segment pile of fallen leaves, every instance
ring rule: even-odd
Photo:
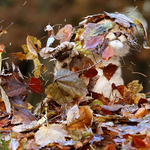
[[[21,149],[59,149],[63,150],[76,149],[88,149],[95,150],[99,149],[112,150],[117,150],[121,149],[125,150],[132,149],[145,150],[150,149],[150,137],[149,133],[150,125],[150,102],[146,97],[147,95],[141,92],[143,88],[136,79],[126,86],[122,85],[116,86],[114,83],[112,86],[113,90],[118,90],[123,98],[112,101],[100,94],[92,92],[88,89],[85,83],[85,78],[89,80],[96,76],[98,72],[94,69],[94,65],[89,60],[82,60],[85,65],[78,68],[62,69],[54,73],[54,81],[46,87],[44,87],[40,79],[41,75],[46,72],[46,67],[39,61],[39,57],[46,59],[54,56],[55,52],[61,49],[67,50],[69,51],[74,45],[81,55],[89,55],[93,49],[98,46],[102,47],[103,39],[103,33],[112,28],[114,23],[118,23],[122,26],[138,26],[143,33],[145,41],[147,40],[146,33],[142,24],[138,19],[135,19],[135,23],[131,21],[123,15],[118,13],[112,14],[106,13],[86,17],[79,27],[74,28],[69,24],[59,30],[55,36],[54,31],[52,26],[48,25],[44,31],[48,31],[48,38],[46,47],[42,48],[41,41],[35,37],[27,35],[26,44],[22,46],[24,53],[20,52],[12,54],[21,60],[33,60],[34,65],[33,76],[25,80],[18,67],[12,64],[13,73],[4,69],[1,71],[0,80],[1,81],[0,88],[0,149],[20,150]],[[44,99],[34,108],[26,101],[29,93],[37,93]],[[111,64],[103,68],[103,73],[109,81],[117,69],[115,65]],[[100,48],[100,52],[106,62],[108,60],[113,56],[112,49],[106,47],[103,51]],[[111,19],[115,22],[101,25],[97,24],[97,22],[105,18]],[[55,40],[60,40],[60,44],[56,47],[50,47]],[[83,32],[86,38],[83,44],[79,38]],[[76,34],[75,43],[71,42],[73,34]],[[0,49],[5,50],[2,43]],[[90,62],[90,66],[86,65],[86,61]],[[83,24],[86,24],[86,28],[82,28]],[[126,36],[131,37],[131,32]],[[1,34],[5,33],[1,30]]]

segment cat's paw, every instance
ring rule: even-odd
[[[62,43],[58,46],[56,47],[54,52],[53,53],[53,57],[57,59],[55,69],[56,71],[62,68],[70,69],[69,68],[70,63],[75,56],[79,55],[76,49],[74,49],[74,42],[64,42]]]

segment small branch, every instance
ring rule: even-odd
[[[137,74],[141,75],[145,77],[148,77],[144,74],[139,72],[134,72],[131,66],[129,67],[131,68],[127,68],[132,71],[132,74]]]

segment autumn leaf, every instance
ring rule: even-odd
[[[0,85],[1,95],[1,99],[4,101],[5,105],[5,106],[7,113],[11,113],[11,105],[8,97],[6,93]]]
[[[91,49],[96,47],[99,43],[100,46],[103,42],[104,38],[103,36],[95,36],[91,37],[87,42],[86,40],[85,46],[87,49]]]
[[[102,59],[105,59],[103,60],[108,61],[111,57],[115,55],[114,50],[109,46],[107,47],[106,48],[103,52],[102,55]]]
[[[104,75],[107,79],[108,80],[112,79],[111,78],[114,74],[118,68],[117,66],[111,63],[110,64],[103,68],[103,73]]]
[[[74,29],[71,24],[67,24],[67,25],[64,26],[66,27],[61,28],[58,32],[55,37],[57,40],[60,40],[60,43],[67,41],[70,41],[71,38],[73,33]]]
[[[22,60],[27,59],[26,55],[21,52],[16,52],[18,53],[12,53],[12,55],[16,57],[22,61]]]
[[[72,108],[67,115],[68,118],[69,116],[69,120],[67,117],[67,124],[68,122],[67,127],[70,131],[71,130],[81,129],[85,130],[85,125],[88,129],[90,127],[93,121],[93,112],[90,108],[89,106],[83,106],[78,109],[80,110],[76,110],[74,113],[72,110]],[[79,116],[77,116],[78,114],[79,112]],[[72,118],[70,116],[71,114]]]
[[[99,73],[98,72],[96,69],[92,68],[91,68],[83,75],[86,77],[90,78],[95,76]]]
[[[140,27],[139,28],[142,33],[144,37],[144,40],[147,41],[147,33],[143,25],[139,19],[135,18],[134,21],[134,23],[138,26],[136,27]]]
[[[43,91],[43,86],[41,80],[38,79],[34,77],[30,77],[29,79],[28,77],[28,85],[30,89],[33,93],[39,93]]]
[[[41,48],[41,43],[38,39],[37,41],[37,38],[33,36],[29,36],[29,34],[26,39],[27,47],[30,52],[37,57],[38,56],[37,51],[38,53],[39,48]]]
[[[43,70],[44,72],[46,69],[46,67],[40,63],[39,59],[37,57],[33,60],[34,66],[34,70],[33,71],[35,78],[39,78]]]
[[[82,96],[84,97],[87,93],[87,89],[85,84],[83,80],[78,77],[78,73],[76,73],[66,69],[61,69],[54,74],[54,79],[55,77],[54,83],[51,84],[47,86],[46,90],[45,88],[45,93],[48,94],[52,95],[52,96],[57,103],[60,104],[67,103],[73,101],[73,98],[81,97]]]
[[[92,30],[89,34],[89,36],[93,36],[91,37],[101,35],[106,31],[108,31],[108,30],[113,28],[115,24],[114,22],[105,22],[107,23],[100,24],[96,24],[96,27],[92,29]]]
[[[2,86],[6,93],[8,97],[12,97],[17,96],[26,92],[27,92],[27,86],[26,82],[22,76],[20,71],[18,67],[16,65],[13,72],[11,75],[0,75],[0,77],[4,84]]]
[[[44,126],[40,127],[38,131],[35,134],[36,143],[41,146],[43,147],[47,145],[47,144],[54,143],[62,143],[66,141],[65,137],[70,137],[66,130],[65,131],[62,124],[50,124],[50,125],[46,127],[47,126]]]

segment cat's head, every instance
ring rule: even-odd
[[[115,55],[119,57],[122,57],[129,53],[129,49],[131,45],[136,45],[135,31],[135,27],[136,25],[128,18],[124,15],[119,13],[107,13],[105,12],[104,14],[100,14],[84,17],[85,20],[80,23],[84,28],[84,30],[80,37],[80,41],[85,41],[80,43],[84,43],[83,48],[85,48],[89,49],[98,54],[102,54],[102,51],[107,47],[105,46],[110,46],[114,51]],[[100,44],[96,45],[98,42],[97,40],[98,40],[97,36],[102,36],[103,38],[103,40],[99,41],[99,43]],[[95,45],[97,46],[93,47],[93,45]],[[93,38],[96,37],[95,39]]]
[[[134,29],[133,27],[127,28],[121,27],[119,24],[115,23],[113,28],[109,30],[105,33],[106,35],[105,34],[105,39],[109,40],[108,41],[108,46],[110,46],[114,51],[116,56],[121,57],[122,57],[129,53],[130,44],[129,40],[135,40],[129,35],[134,35]],[[109,19],[106,19],[99,22],[99,24],[101,24],[109,22],[113,22],[113,21]]]

